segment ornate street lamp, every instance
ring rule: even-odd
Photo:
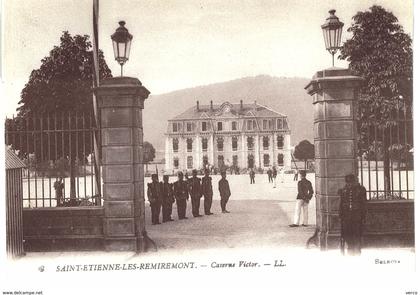
[[[330,14],[325,23],[321,27],[323,31],[324,40],[325,42],[326,50],[330,52],[332,56],[332,63],[334,67],[334,56],[340,47],[341,43],[341,39],[343,24],[335,14],[336,10],[333,9],[329,11]]]
[[[129,59],[131,43],[133,37],[124,26],[125,25],[125,21],[120,21],[119,24],[120,26],[116,29],[115,33],[111,36],[111,38],[113,42],[113,47],[115,60],[120,64],[121,68],[121,76],[123,76],[123,66],[128,59]]]

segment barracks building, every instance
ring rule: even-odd
[[[202,169],[206,167],[220,167],[257,168],[267,169],[271,166],[283,167],[287,170],[291,168],[291,161],[290,132],[287,116],[257,103],[244,103],[241,99],[240,103],[225,102],[220,105],[214,105],[212,101],[209,105],[200,105],[198,101],[196,105],[168,121],[167,130],[165,134],[165,171],[174,172],[181,170]]]

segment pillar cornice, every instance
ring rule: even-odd
[[[341,89],[346,88],[357,88],[363,80],[363,78],[351,74],[350,70],[346,69],[338,68],[334,67],[317,72],[312,78],[310,82],[305,88],[305,89],[309,95],[322,92],[325,89],[337,88]]]

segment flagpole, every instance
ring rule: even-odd
[[[94,164],[96,179],[96,190],[97,194],[101,195],[101,184],[100,161],[100,150],[98,145],[100,141],[99,137],[100,135],[100,122],[99,115],[97,107],[97,101],[95,93],[93,92],[92,102],[93,106],[93,113],[95,122],[95,126],[98,130],[94,134],[93,138],[94,142]],[[94,89],[99,86],[99,45],[98,30],[99,8],[99,0],[93,0],[93,51],[92,49],[93,57],[93,87]]]

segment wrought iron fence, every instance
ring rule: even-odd
[[[5,143],[12,148],[17,155],[26,163],[26,167],[23,171],[23,207],[39,207],[84,206],[101,205],[101,181],[99,165],[95,160],[94,136],[99,132],[92,113],[49,113],[40,115],[27,115],[10,118],[5,120]]]
[[[413,144],[413,122],[412,105],[402,100],[396,102],[395,110],[388,117],[386,122],[372,118],[368,120],[358,122],[359,134],[358,149],[359,171],[359,179],[361,184],[366,187],[369,200],[406,200],[414,198]]]

